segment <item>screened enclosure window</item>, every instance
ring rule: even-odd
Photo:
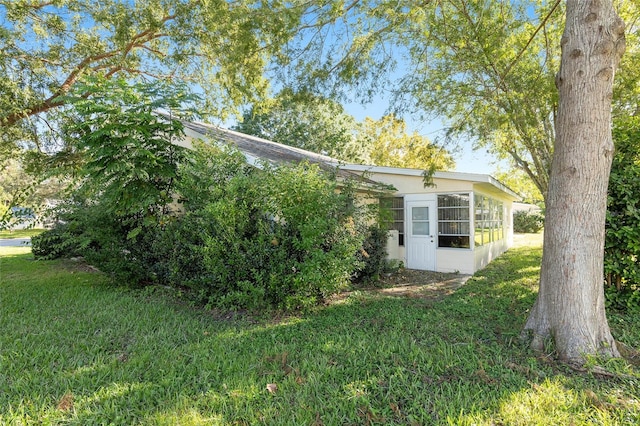
[[[389,226],[389,230],[397,230],[399,234],[399,246],[404,246],[404,197],[394,197],[392,198],[385,198],[381,200],[382,206],[389,211],[391,215]]]
[[[444,195],[438,195],[438,247],[463,248],[470,248],[470,198],[469,194],[448,194]]]
[[[475,245],[480,246],[504,239],[504,206],[502,202],[492,198],[478,194],[474,194],[475,202],[475,216],[474,241]]]

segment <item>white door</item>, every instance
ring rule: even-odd
[[[406,212],[407,233],[405,242],[407,251],[407,268],[425,270],[435,270],[436,240],[437,223],[436,220],[436,203],[433,201],[407,201]]]

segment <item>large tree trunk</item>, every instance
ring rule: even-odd
[[[612,0],[568,0],[566,10],[566,27],[561,41],[562,53],[560,70],[555,80],[560,95],[555,147],[548,192],[543,254],[539,293],[524,329],[533,331],[532,348],[542,350],[545,339],[552,338],[559,357],[566,361],[582,363],[586,354],[619,355],[605,315],[603,281],[604,236],[608,181],[614,147],[611,134],[611,100],[614,75],[624,50],[624,24],[613,8]]]

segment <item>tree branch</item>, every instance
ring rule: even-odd
[[[80,76],[85,70],[90,69],[95,71],[107,67],[107,65],[91,67],[92,64],[121,55],[121,61],[124,61],[130,52],[138,48],[147,50],[158,55],[163,55],[160,51],[153,49],[145,44],[155,39],[167,36],[162,32],[157,32],[163,27],[161,25],[154,29],[148,29],[133,36],[130,42],[121,50],[113,50],[99,54],[86,57],[76,65],[52,95],[37,104],[33,105],[25,111],[14,112],[4,116],[0,116],[0,127],[8,127],[27,117],[45,112],[54,108],[64,105],[64,102],[59,100],[60,96],[68,92],[71,88],[78,80]],[[120,66],[114,66],[106,75],[107,79],[111,77],[119,71],[124,70],[132,71],[131,69]],[[160,21],[162,25],[169,21],[175,19],[175,14],[164,16]],[[143,73],[140,69],[138,73]],[[43,4],[44,7],[49,4]]]
[[[555,4],[553,5],[551,9],[533,33],[523,48],[519,52],[512,62],[509,64],[501,78],[504,79],[511,69],[520,58],[525,51],[526,51],[533,40],[542,27],[543,28],[558,6],[562,0],[556,0]]]

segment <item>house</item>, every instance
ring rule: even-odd
[[[436,172],[433,178],[433,186],[424,187],[423,170],[349,164],[344,164],[330,157],[207,124],[194,122],[183,122],[186,138],[179,145],[190,147],[192,139],[213,140],[235,146],[245,155],[249,163],[256,165],[265,160],[274,163],[307,161],[322,168],[335,170],[341,178],[356,177],[364,191],[377,193],[392,211],[393,221],[387,246],[389,258],[402,261],[407,268],[445,272],[456,272],[471,274],[484,267],[511,246],[513,241],[512,204],[520,198],[511,190],[489,175],[452,172]]]

